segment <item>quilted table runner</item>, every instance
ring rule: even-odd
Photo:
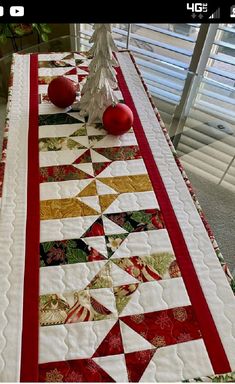
[[[1,178],[0,246],[0,381],[80,382],[176,382],[235,371],[235,303],[233,294],[204,225],[173,155],[170,143],[159,122],[158,115],[152,104],[138,71],[129,52],[121,52],[116,54],[120,65],[117,71],[119,89],[115,91],[121,101],[130,107],[134,115],[134,123],[130,131],[120,136],[109,136],[101,124],[88,125],[75,108],[59,109],[50,103],[47,96],[48,83],[56,76],[63,75],[77,83],[80,91],[86,79],[89,61],[85,54],[69,53],[15,55],[7,121],[1,166]]]

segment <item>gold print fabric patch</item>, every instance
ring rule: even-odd
[[[148,175],[146,174],[140,174],[142,175],[121,176],[113,177],[101,178],[97,178],[98,180],[107,185],[115,190],[120,193],[135,192],[140,192],[149,191],[153,190],[151,182]]]
[[[99,213],[94,209],[90,207],[76,198],[66,198],[64,199],[59,199],[45,200],[41,201],[40,206],[40,216],[41,220],[59,219],[71,217],[88,216],[98,215]]]

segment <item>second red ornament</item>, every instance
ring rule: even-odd
[[[132,127],[133,123],[133,114],[130,108],[126,105],[122,103],[119,103],[114,106],[109,106],[105,111],[103,115],[103,124],[106,130],[111,134],[116,135],[120,135],[126,132]]]

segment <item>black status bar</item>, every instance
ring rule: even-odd
[[[39,22],[44,23],[134,23],[138,22],[153,23],[231,23],[235,22],[235,0],[223,3],[214,1],[212,2],[181,2],[177,1],[173,3],[172,0],[161,2],[148,1],[138,2],[138,4],[129,4],[127,8],[127,2],[120,1],[106,4],[102,2],[90,2],[86,1],[66,2],[62,1],[52,4],[48,8],[48,1],[42,0],[37,2],[31,1],[30,3],[23,0],[8,1],[0,0],[0,22],[25,23]]]

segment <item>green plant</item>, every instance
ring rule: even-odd
[[[6,43],[7,39],[11,39],[14,50],[18,50],[17,43],[16,45],[16,40],[17,38],[21,38],[28,35],[34,33],[32,32],[36,31],[38,42],[42,41],[46,42],[49,38],[48,36],[51,32],[50,28],[47,24],[43,23],[39,24],[35,23],[29,24],[9,23],[11,24],[4,23],[6,24],[0,24],[0,44]]]

